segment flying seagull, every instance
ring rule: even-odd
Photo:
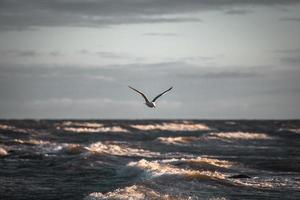
[[[148,107],[153,108],[155,108],[156,107],[155,102],[157,99],[172,89],[174,87],[171,87],[167,90],[158,95],[150,102],[144,94],[136,89],[130,86],[128,86],[129,88],[135,91],[141,95],[143,95],[141,96],[145,99],[145,103]]]

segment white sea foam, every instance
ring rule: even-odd
[[[181,123],[168,123],[156,124],[138,125],[131,125],[131,127],[139,130],[146,131],[156,130],[167,131],[196,131],[205,130],[209,130],[209,127],[203,124],[197,123],[183,122],[179,122]]]
[[[186,144],[196,141],[200,139],[199,137],[187,136],[182,136],[178,137],[158,137],[157,140],[162,143],[167,144]]]
[[[77,126],[81,127],[94,128],[103,127],[103,124],[102,123],[98,123],[84,122],[78,122],[66,121],[61,124],[64,126]]]
[[[228,139],[247,140],[262,140],[273,139],[272,137],[267,135],[268,134],[263,133],[259,133],[245,132],[221,132],[219,133],[211,133],[207,134],[207,138],[212,139]]]
[[[27,140],[15,139],[13,141],[16,143],[23,144],[38,145],[52,144],[50,143],[52,142],[40,140],[31,139]]]
[[[8,155],[8,154],[7,150],[1,147],[0,148],[0,157]]]
[[[152,177],[155,177],[163,175],[179,175],[192,179],[201,179],[218,180],[225,179],[224,175],[218,172],[214,171],[206,171],[194,170],[179,168],[169,163],[158,161],[148,161],[144,159],[141,160],[137,162],[131,162],[126,166],[132,167],[136,167],[140,169],[145,170],[146,173]]]
[[[190,158],[170,159],[166,159],[161,161],[164,163],[170,163],[185,162],[191,164],[197,164],[201,165],[202,164],[206,164],[219,167],[226,168],[230,168],[233,164],[234,163],[224,160],[222,160],[205,157],[197,157],[195,158]]]
[[[293,189],[297,189],[297,191],[300,187],[300,181],[291,180],[291,178],[275,177],[253,177],[255,178],[247,179],[236,179],[230,180],[237,185],[241,186],[245,186],[254,188],[259,189],[272,189],[276,188],[281,189],[286,188]]]
[[[154,152],[142,149],[132,148],[129,147],[125,145],[113,144],[98,142],[96,143],[94,143],[87,147],[85,147],[85,149],[93,153],[102,154],[106,154],[122,156],[134,156],[151,157],[155,157],[160,155],[160,153],[158,152]]]
[[[295,133],[300,134],[300,128],[296,129],[287,129],[290,131]]]
[[[90,195],[84,199],[89,200],[99,200],[112,199],[117,200],[115,199],[122,200],[142,200],[149,199],[168,200],[175,199],[177,198],[172,198],[168,195],[162,195],[155,191],[151,189],[144,186],[136,185],[132,185],[134,186],[124,187],[126,188],[117,189],[112,192],[105,193],[97,192],[96,192],[89,194]]]
[[[96,128],[84,127],[63,127],[63,130],[68,132],[85,133],[97,133],[114,132],[127,132],[129,131],[125,129],[118,126],[115,126],[111,127],[100,127]]]
[[[14,126],[4,124],[0,124],[0,129],[2,130],[6,130],[13,131],[21,133],[30,133],[28,132],[33,131],[32,129],[28,129],[18,128]]]
[[[61,130],[63,130],[67,132],[84,133],[96,133],[115,132],[128,132],[128,130],[119,126],[104,126],[104,124],[100,123],[81,122],[78,122],[66,121],[60,125],[57,126],[56,129]]]

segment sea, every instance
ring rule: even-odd
[[[217,200],[242,199],[287,199],[300,200],[300,120],[294,120],[0,120],[0,200],[54,200],[58,199],[69,200],[100,200],[104,199],[137,200],[149,199],[176,200],[196,200],[200,199]]]

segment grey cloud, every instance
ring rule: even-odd
[[[300,56],[298,57],[285,57],[281,58],[281,62],[285,64],[300,65]]]
[[[34,57],[40,55],[40,53],[33,50],[2,50],[1,52],[0,50],[0,55],[7,56],[25,57]]]
[[[278,49],[273,51],[274,53],[287,54],[300,54],[300,49]]]
[[[226,10],[226,14],[231,15],[245,15],[251,13],[251,11],[250,10],[236,9],[232,9],[227,11]]]
[[[180,77],[182,77],[191,79],[234,79],[253,78],[259,76],[261,76],[264,75],[257,72],[255,72],[244,70],[239,69],[235,71],[232,70],[232,69],[225,71],[220,70],[220,71],[213,70],[209,69],[205,68],[207,69],[197,70],[193,71],[195,72],[191,72],[181,73],[177,75]]]
[[[53,51],[49,52],[49,55],[54,57],[61,56],[62,56],[62,53],[58,51]]]
[[[167,33],[153,32],[148,32],[150,33],[145,33],[141,35],[144,36],[151,36],[166,37],[175,37],[180,36],[178,34],[174,33]]]
[[[132,85],[144,91],[150,96],[158,93],[165,87],[174,86],[174,90],[159,102],[161,106],[159,117],[170,117],[174,118],[183,117],[229,117],[233,113],[243,118],[248,117],[277,116],[283,112],[287,116],[292,116],[285,109],[289,109],[294,112],[295,116],[299,116],[299,109],[293,110],[299,103],[299,89],[299,81],[297,73],[285,71],[285,77],[281,73],[275,74],[276,78],[274,83],[274,71],[270,68],[263,68],[259,66],[200,66],[182,62],[163,62],[147,64],[137,63],[123,65],[93,66],[51,66],[47,65],[41,66],[8,65],[0,64],[0,106],[1,110],[0,117],[69,117],[136,118],[142,116],[152,118],[158,117],[152,110],[145,109],[141,98],[130,90],[126,85]],[[275,91],[281,91],[287,88],[296,90],[288,95]],[[249,110],[241,110],[244,104],[249,105]],[[266,110],[266,105],[254,104],[265,102],[270,110]],[[166,104],[173,101],[173,107]],[[276,107],[281,107],[278,112]],[[222,103],[226,104],[225,108]]]
[[[300,18],[298,17],[286,17],[284,18],[280,18],[281,21],[291,21],[300,22]]]
[[[22,57],[29,57],[46,56],[51,56],[55,57],[63,55],[62,54],[62,53],[58,51],[43,52],[32,50],[18,50],[14,49],[16,50],[2,50],[0,51],[0,55],[5,56]]]
[[[96,55],[103,58],[116,59],[121,59],[130,58],[131,56],[125,53],[117,53],[110,51],[91,51],[84,49],[80,50],[76,52],[83,55]]]
[[[100,51],[96,52],[97,55],[103,58],[109,58],[116,59],[120,59],[128,57],[128,56],[123,55],[111,52],[105,51]]]
[[[289,5],[298,4],[299,0],[256,0],[252,1],[238,0],[189,0],[185,1],[177,0],[172,1],[164,0],[159,0],[139,1],[133,0],[115,1],[99,0],[83,1],[73,0],[69,1],[55,0],[50,1],[42,0],[28,0],[18,1],[2,0],[0,3],[0,29],[5,30],[20,30],[44,26],[91,26],[100,27],[108,25],[119,24],[146,23],[167,23],[176,22],[199,21],[199,19],[186,17],[183,15],[190,13],[195,13],[208,10],[227,10],[232,8],[248,6],[262,6]]]

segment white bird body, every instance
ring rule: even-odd
[[[155,102],[145,102],[146,105],[151,108],[156,108]]]
[[[156,108],[156,106],[155,101],[164,94],[172,89],[174,87],[171,87],[167,90],[158,95],[151,101],[149,101],[147,97],[141,92],[136,89],[135,89],[130,86],[128,86],[129,88],[135,91],[141,95],[145,100],[145,105],[146,105],[151,108]]]

